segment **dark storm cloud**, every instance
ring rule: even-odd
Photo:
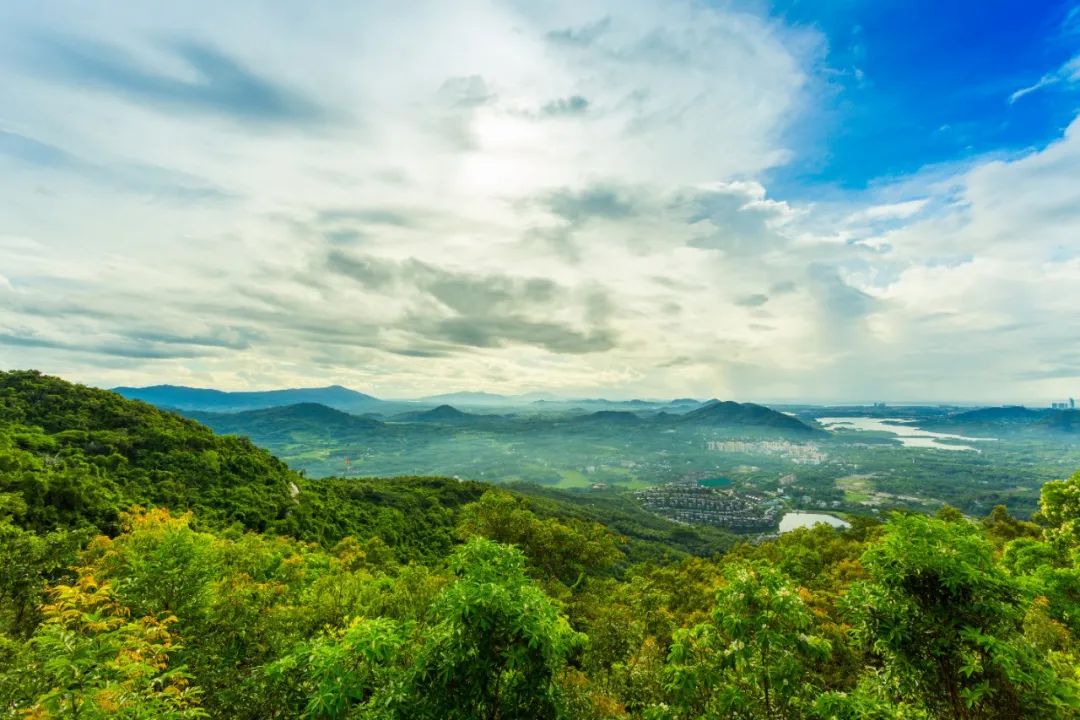
[[[82,86],[91,86],[107,90],[147,105],[169,110],[218,115],[241,121],[305,125],[326,120],[329,114],[316,103],[302,94],[251,71],[234,58],[208,44],[188,39],[174,40],[164,44],[163,48],[195,72],[195,79],[176,77],[159,73],[134,56],[115,46],[73,37],[49,36],[37,42],[38,60],[35,66],[58,79]]]

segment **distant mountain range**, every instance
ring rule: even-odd
[[[543,430],[579,426],[583,430],[607,432],[630,428],[638,429],[680,427],[720,428],[771,434],[811,434],[820,432],[796,418],[759,405],[713,401],[685,413],[651,412],[641,414],[623,410],[607,410],[552,417],[468,413],[447,404],[428,409],[395,414],[383,419],[354,415],[321,404],[307,402],[277,407],[233,412],[180,411],[222,433],[243,434],[262,439],[300,438],[306,435],[319,437],[400,436],[414,426],[424,435],[440,426],[495,431],[517,429]]]
[[[254,435],[272,431],[272,426],[290,425],[326,432],[331,428],[352,433],[377,430],[379,422],[490,426],[514,421],[514,417],[471,413],[456,406],[488,409],[501,408],[510,413],[557,414],[572,422],[592,426],[627,426],[651,423],[675,423],[687,426],[746,428],[801,434],[820,432],[798,418],[754,403],[680,398],[667,401],[584,399],[564,399],[544,392],[510,396],[481,392],[462,392],[430,396],[415,401],[386,400],[341,386],[234,392],[174,385],[160,385],[145,387],[116,387],[114,391],[128,398],[179,411],[206,422],[220,432],[247,432]],[[983,428],[1080,433],[1080,410],[1035,409],[1019,406],[978,408],[923,421],[926,427]],[[212,422],[200,416],[205,413],[244,414],[231,419],[215,418]]]
[[[562,398],[550,393],[538,392],[515,395],[505,395],[483,392],[459,392],[425,397],[414,400],[383,399],[338,385],[313,388],[301,388],[258,391],[229,391],[173,385],[158,385],[146,387],[115,387],[114,391],[130,399],[141,400],[160,407],[188,412],[238,412],[305,403],[316,403],[352,414],[376,414],[387,419],[399,414],[421,412],[443,406],[477,409],[508,408],[544,413],[614,409],[653,410],[666,409],[680,412],[703,404],[697,400],[682,397],[671,401],[611,400],[599,398],[573,399]]]
[[[147,387],[117,387],[112,390],[125,397],[140,400],[157,406],[187,411],[233,412],[268,408],[307,403],[315,403],[347,412],[369,411],[383,402],[372,396],[337,385],[327,387],[235,392],[170,385],[158,385]]]
[[[118,387],[113,390],[123,396],[182,412],[225,433],[273,434],[291,426],[292,431],[344,432],[351,433],[379,430],[383,422],[489,426],[514,422],[518,417],[470,413],[457,408],[451,401],[467,407],[504,408],[525,412],[561,413],[566,421],[593,426],[626,426],[650,423],[710,427],[740,427],[809,434],[818,431],[797,418],[756,404],[714,400],[703,402],[690,398],[661,401],[630,400],[614,401],[597,398],[566,400],[544,393],[510,396],[481,392],[463,392],[431,396],[415,401],[388,401],[338,385],[324,387],[235,392],[171,385],[146,387]]]
[[[1080,433],[1080,410],[1036,409],[1019,406],[1003,406],[984,408],[961,412],[925,423],[925,427],[958,427],[975,429],[1012,430],[1026,430]]]
[[[422,397],[417,401],[425,403],[472,406],[497,406],[522,405],[539,401],[560,401],[561,399],[555,394],[543,392],[538,392],[515,395],[506,395],[484,392],[455,392]]]

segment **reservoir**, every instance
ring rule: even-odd
[[[846,521],[831,515],[814,513],[794,512],[789,512],[782,517],[779,527],[779,533],[785,533],[800,528],[809,528],[819,523],[827,524],[834,527],[843,528],[850,527],[850,524]]]
[[[934,432],[921,429],[900,419],[885,419],[865,417],[822,417],[816,419],[822,426],[831,431],[844,430],[870,431],[892,433],[905,447],[931,448],[958,451],[979,451],[971,445],[942,442],[944,440],[959,440],[973,442],[991,441],[996,438],[981,438]]]

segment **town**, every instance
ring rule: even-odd
[[[644,507],[664,517],[686,524],[705,524],[741,532],[759,532],[775,530],[782,507],[780,500],[703,485],[696,478],[660,485],[636,492],[635,496]]]

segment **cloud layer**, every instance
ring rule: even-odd
[[[237,388],[342,383],[384,395],[415,395],[463,389],[661,396],[694,395],[748,399],[1035,400],[1080,391],[1080,122],[1044,150],[935,169],[816,203],[774,197],[762,179],[793,156],[785,138],[827,95],[823,37],[738,6],[645,2],[544,4],[367,3],[349,10],[232,4],[85,15],[82,5],[15,6],[0,15],[0,361],[5,367],[36,367],[103,385],[172,382]]]

